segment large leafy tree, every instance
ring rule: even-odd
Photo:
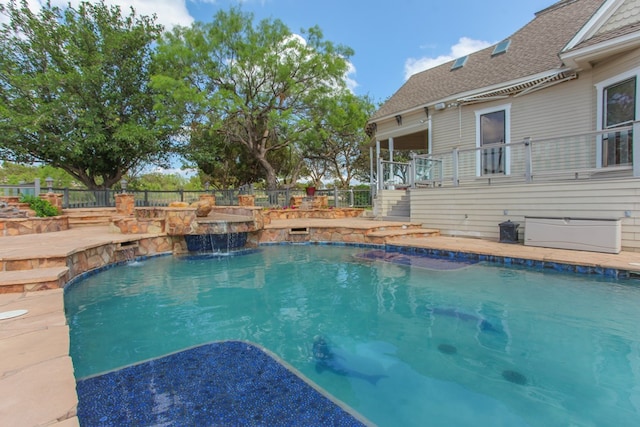
[[[141,163],[162,163],[170,147],[169,133],[154,111],[153,93],[148,83],[152,45],[162,32],[154,17],[137,16],[133,10],[125,16],[119,7],[85,3],[62,9],[47,4],[37,13],[31,12],[25,0],[19,4],[14,0],[5,5],[0,5],[0,12],[7,17],[0,30],[0,159],[22,162],[40,162],[63,169],[91,189],[110,188],[130,169],[139,167]]]
[[[306,156],[309,169],[315,171],[316,180],[325,175],[330,176],[340,183],[340,188],[348,188],[354,178],[362,175],[362,168],[368,158],[367,145],[369,138],[365,131],[366,122],[375,110],[375,104],[366,96],[357,96],[349,92],[343,92],[323,101],[321,107],[316,110],[316,128],[306,134],[306,145],[308,149]]]
[[[165,93],[156,105],[181,120],[187,143],[192,142],[190,133],[192,129],[209,129],[209,141],[199,140],[200,148],[210,145],[212,156],[218,155],[213,147],[223,141],[228,144],[241,146],[244,152],[259,165],[269,190],[277,187],[279,174],[278,161],[288,156],[281,154],[300,141],[302,135],[313,127],[313,111],[321,101],[344,89],[344,76],[348,68],[347,60],[352,50],[324,40],[320,28],[314,27],[302,32],[307,40],[293,34],[280,20],[264,20],[253,26],[253,16],[234,9],[217,13],[211,23],[196,22],[190,27],[179,27],[168,33],[159,41],[156,60],[158,67],[157,73],[153,78],[154,87]]]

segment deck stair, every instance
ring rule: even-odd
[[[68,216],[69,220],[69,226],[73,228],[91,226],[98,226],[109,225],[112,217],[116,215],[116,211],[115,208],[76,208],[72,209],[64,209],[62,214]]]
[[[36,291],[40,290],[62,288],[68,280],[69,267],[65,267],[57,266],[58,267],[37,268],[25,270],[9,271],[0,271],[0,293],[16,293]]]

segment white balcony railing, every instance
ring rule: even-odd
[[[414,162],[398,162],[386,161],[379,158],[377,170],[379,178],[381,175],[382,179],[378,179],[378,189],[394,189],[412,187],[414,186],[414,173],[415,167]]]
[[[405,183],[412,186],[457,186],[471,183],[522,182],[545,181],[563,179],[590,179],[616,175],[640,177],[640,122],[636,122],[631,125],[603,131],[541,139],[527,138],[518,142],[466,149],[454,149],[448,152],[415,156],[405,170],[415,171],[413,177],[407,179]],[[390,165],[381,169],[390,176],[392,169]]]

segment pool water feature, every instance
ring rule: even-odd
[[[478,263],[455,269],[424,268],[367,258],[368,249],[338,246],[275,246],[240,256],[197,258],[160,257],[129,266],[119,266],[74,283],[64,295],[71,336],[71,353],[78,379],[213,341],[238,340],[253,342],[277,354],[322,388],[380,426],[465,425],[545,426],[584,425],[634,426],[640,422],[640,346],[639,320],[640,288],[634,282]],[[316,336],[325,340],[328,360],[324,362],[313,353]]]
[[[243,233],[206,234],[200,235],[186,235],[184,236],[188,251],[198,253],[209,253],[228,252],[242,248],[246,245],[247,239],[247,232]]]

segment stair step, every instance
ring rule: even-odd
[[[87,227],[104,225],[108,225],[112,222],[110,217],[108,218],[69,218],[69,225],[76,228],[79,227]]]
[[[105,208],[103,209],[64,209],[62,213],[70,218],[100,217],[110,217],[116,215],[116,209]]]
[[[63,214],[67,216],[69,220],[69,225],[73,227],[93,226],[100,225],[109,225],[112,217],[116,215],[116,211],[115,208],[83,208],[81,209],[67,209],[63,210]]]
[[[20,292],[35,291],[49,289],[62,288],[68,280],[69,267],[50,267],[48,268],[40,268],[27,270],[9,271],[0,271],[0,293],[13,292]]]

